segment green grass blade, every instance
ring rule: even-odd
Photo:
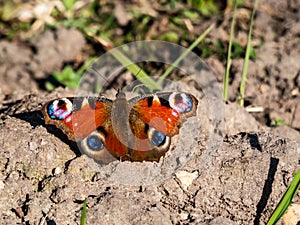
[[[228,48],[227,63],[226,68],[225,75],[223,83],[223,96],[224,100],[227,100],[228,96],[228,92],[229,78],[229,72],[231,65],[231,59],[232,45],[234,33],[234,31],[236,19],[237,3],[238,5],[237,0],[235,0],[234,3],[234,8],[233,15],[230,32],[230,39]]]
[[[294,177],[291,183],[287,189],[285,193],[280,202],[273,213],[267,224],[268,225],[274,225],[281,217],[287,209],[291,202],[293,198],[297,192],[300,186],[300,168],[297,173]]]
[[[140,80],[151,90],[161,90],[161,89],[160,85],[159,85],[145,73],[145,71],[137,65],[121,52],[120,51],[116,49],[112,49],[110,52],[117,60],[133,74],[136,78]]]
[[[162,75],[159,80],[158,83],[161,84],[162,80],[166,78],[180,62],[186,57],[188,53],[192,51],[207,35],[214,27],[216,25],[212,24],[202,33],[202,35],[197,38],[190,46],[190,47],[179,56],[172,65],[170,65]]]
[[[82,212],[81,211],[80,225],[84,225],[86,221],[86,208],[87,202],[85,198],[83,205]]]
[[[253,27],[254,17],[256,11],[257,5],[259,0],[255,0],[254,8],[253,8],[251,16],[250,24],[247,41],[246,53],[245,56],[243,69],[242,74],[242,78],[240,86],[240,93],[238,97],[238,102],[240,106],[244,106],[244,97],[246,81],[248,70],[249,61],[251,50],[251,39]]]

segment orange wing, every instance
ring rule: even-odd
[[[44,115],[46,124],[52,124],[63,130],[68,136],[71,140],[76,141],[76,139],[80,139],[85,137],[100,126],[106,122],[109,118],[111,105],[111,101],[107,99],[91,98],[65,98],[53,100],[49,102],[43,107],[42,111]]]
[[[112,104],[111,100],[103,98],[88,98],[80,97],[78,98],[65,98],[53,100],[49,102],[43,107],[42,111],[44,115],[46,124],[53,124],[59,128],[72,140],[77,142],[81,151],[93,158],[106,162],[108,157],[107,151],[114,157],[119,158],[128,152],[127,147],[118,140],[114,132],[111,124],[110,113]]]
[[[185,120],[188,117],[195,115],[197,107],[198,102],[196,98],[192,95],[186,93],[180,92],[168,92],[164,93],[159,93],[144,97],[140,98],[132,99],[132,102],[134,102],[130,115],[137,115],[137,117],[145,123],[154,128],[160,132],[168,136],[173,136],[178,133],[181,125]]]

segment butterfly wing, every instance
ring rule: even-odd
[[[134,102],[131,114],[135,114],[140,120],[159,131],[167,136],[173,136],[179,133],[179,129],[182,124],[187,118],[195,115],[197,107],[198,101],[193,95],[187,93],[181,92],[167,92],[165,93],[158,93],[148,96],[131,100]]]
[[[111,100],[103,98],[90,98],[81,97],[77,98],[65,98],[53,100],[49,102],[43,107],[42,111],[44,115],[46,124],[52,124],[58,127],[67,135],[70,140],[76,141],[81,151],[94,159],[104,162],[110,162],[123,155],[127,155],[127,149],[117,138],[114,132],[111,124],[110,115],[112,104]]]
[[[158,161],[161,156],[165,154],[169,147],[170,143],[170,137],[171,137],[179,133],[179,128],[186,119],[196,114],[196,112],[198,101],[194,96],[183,92],[167,92],[163,93],[158,93],[142,97],[138,97],[130,100],[132,107],[129,115],[130,119],[130,126],[132,131],[137,138],[135,151],[133,151],[132,156],[133,159],[139,161],[145,160]],[[145,144],[145,139],[148,139],[148,144]]]

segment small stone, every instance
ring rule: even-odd
[[[188,190],[187,189],[198,176],[198,172],[196,172],[196,171],[192,173],[185,171],[179,171],[176,173],[176,177],[179,179],[184,190]]]
[[[61,173],[62,171],[62,170],[60,167],[56,167],[54,170],[54,175],[57,175]]]
[[[182,220],[187,220],[189,215],[188,213],[181,213],[180,216]]]
[[[36,150],[37,146],[38,145],[34,142],[30,141],[29,143],[29,147],[30,151],[32,151]]]

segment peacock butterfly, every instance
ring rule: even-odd
[[[171,137],[179,133],[180,128],[187,118],[196,115],[198,100],[193,95],[183,92],[161,92],[132,98],[128,101],[124,92],[118,91],[115,101],[102,97],[88,97],[62,98],[53,100],[45,104],[42,110],[45,119],[45,123],[55,125],[65,133],[71,141],[76,141],[82,153],[102,162],[107,163],[117,159],[122,161],[126,160],[135,161],[158,161],[168,151],[171,141]]]

